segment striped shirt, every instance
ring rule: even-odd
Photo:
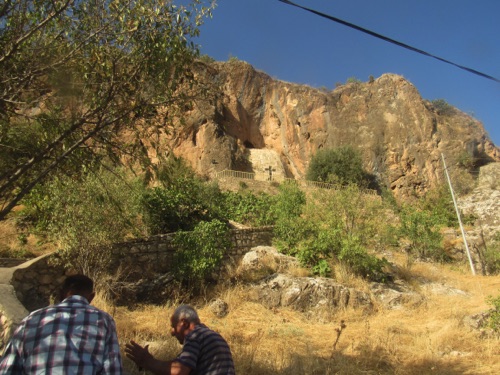
[[[186,335],[182,351],[174,361],[179,362],[192,369],[191,375],[235,375],[235,370],[231,352],[227,343],[221,335],[202,324],[198,324],[190,333]]]
[[[59,304],[47,307],[33,312],[21,322],[8,345],[0,362],[0,375],[19,374],[57,374],[73,375],[107,374],[118,375],[122,374],[122,367],[121,358],[114,320],[110,315],[90,305],[84,297],[75,295],[67,298]]]

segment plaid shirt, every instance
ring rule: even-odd
[[[110,315],[90,305],[84,297],[75,295],[67,298],[59,304],[37,310],[24,319],[15,332],[5,351],[0,363],[0,374],[63,374],[67,375],[78,374],[122,374],[121,358],[114,320]]]

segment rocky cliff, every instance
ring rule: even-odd
[[[402,197],[422,193],[443,179],[442,152],[446,157],[448,166],[456,166],[461,159],[473,160],[476,168],[487,163],[500,161],[500,149],[493,144],[479,121],[449,105],[439,107],[421,97],[417,89],[403,77],[390,73],[365,83],[354,82],[338,86],[332,92],[277,80],[243,62],[233,61],[224,63],[201,64],[197,74],[211,84],[212,95],[206,100],[199,100],[186,113],[185,123],[180,132],[171,131],[168,144],[176,155],[185,157],[198,172],[208,174],[225,169],[258,172],[249,160],[250,149],[270,149],[278,154],[286,177],[303,179],[312,155],[319,149],[350,145],[361,152],[367,170],[377,176],[382,184],[390,188],[396,196]]]

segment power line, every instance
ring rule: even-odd
[[[351,23],[330,15],[299,5],[287,0],[277,0],[289,5],[297,7],[322,17],[326,18],[330,20],[344,25],[357,30],[375,37],[402,47],[421,54],[438,60],[454,66],[469,72],[494,81],[500,83],[500,80],[494,77],[476,70],[457,64],[453,62],[440,57],[436,56],[424,51],[406,44],[382,35]]]

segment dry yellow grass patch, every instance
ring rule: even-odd
[[[25,236],[17,228],[13,219],[8,219],[0,221],[0,257],[4,254],[8,257],[22,257],[28,254],[32,256],[39,256],[53,251],[53,248],[49,245],[45,244],[43,245],[39,243],[39,238],[32,234]]]
[[[412,375],[435,374],[453,375],[464,374],[485,375],[500,374],[500,341],[494,338],[482,338],[463,324],[463,317],[489,309],[486,299],[489,295],[497,296],[500,292],[500,277],[471,276],[466,267],[446,266],[416,263],[409,272],[420,281],[419,292],[424,296],[423,303],[390,310],[378,306],[370,315],[358,310],[336,310],[328,307],[320,311],[302,313],[284,308],[270,310],[258,303],[249,302],[247,288],[238,286],[218,291],[217,295],[229,304],[229,314],[223,318],[216,317],[206,304],[197,305],[202,321],[210,327],[220,332],[228,341],[233,352],[238,374],[247,375],[288,374],[398,374]],[[99,300],[95,303],[114,314],[122,344],[132,339],[142,343],[151,342],[152,351],[166,359],[174,357],[180,349],[180,345],[169,335],[169,317],[175,306],[175,302],[162,306],[146,306],[133,310],[112,307]],[[333,345],[337,336],[336,329],[343,319],[347,326],[341,335],[335,351]],[[124,366],[132,373],[138,373],[127,359]]]

